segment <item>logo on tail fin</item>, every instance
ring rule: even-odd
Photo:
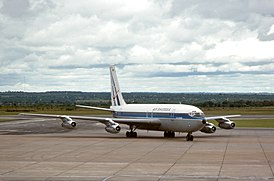
[[[123,98],[122,93],[121,93],[119,84],[118,79],[116,73],[115,66],[110,66],[110,72],[111,88],[111,100],[112,106],[119,106],[124,105],[126,104]]]

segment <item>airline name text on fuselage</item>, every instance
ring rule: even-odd
[[[153,111],[171,111],[171,108],[153,108],[152,112]]]

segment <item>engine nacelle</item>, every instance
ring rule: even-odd
[[[62,119],[62,123],[61,126],[67,128],[71,129],[76,127],[77,123],[70,118],[71,117],[66,116],[61,118]]]
[[[235,127],[235,123],[231,121],[227,121],[227,122],[218,123],[220,124],[218,126],[223,129],[233,129]]]
[[[120,132],[121,128],[118,123],[114,123],[116,124],[107,125],[105,128],[106,131],[110,133],[115,134]]]
[[[205,125],[200,131],[206,133],[214,133],[216,130],[216,128],[214,124],[212,123],[208,123],[208,121]]]

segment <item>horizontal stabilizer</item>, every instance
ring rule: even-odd
[[[96,107],[90,106],[80,105],[76,105],[76,107],[84,108],[91,109],[99,110],[108,111],[113,111],[113,110],[106,108]]]

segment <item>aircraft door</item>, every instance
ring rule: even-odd
[[[148,118],[153,117],[153,112],[146,112],[146,118]]]
[[[170,112],[171,121],[174,121],[175,117],[175,109],[172,109],[171,114]]]

